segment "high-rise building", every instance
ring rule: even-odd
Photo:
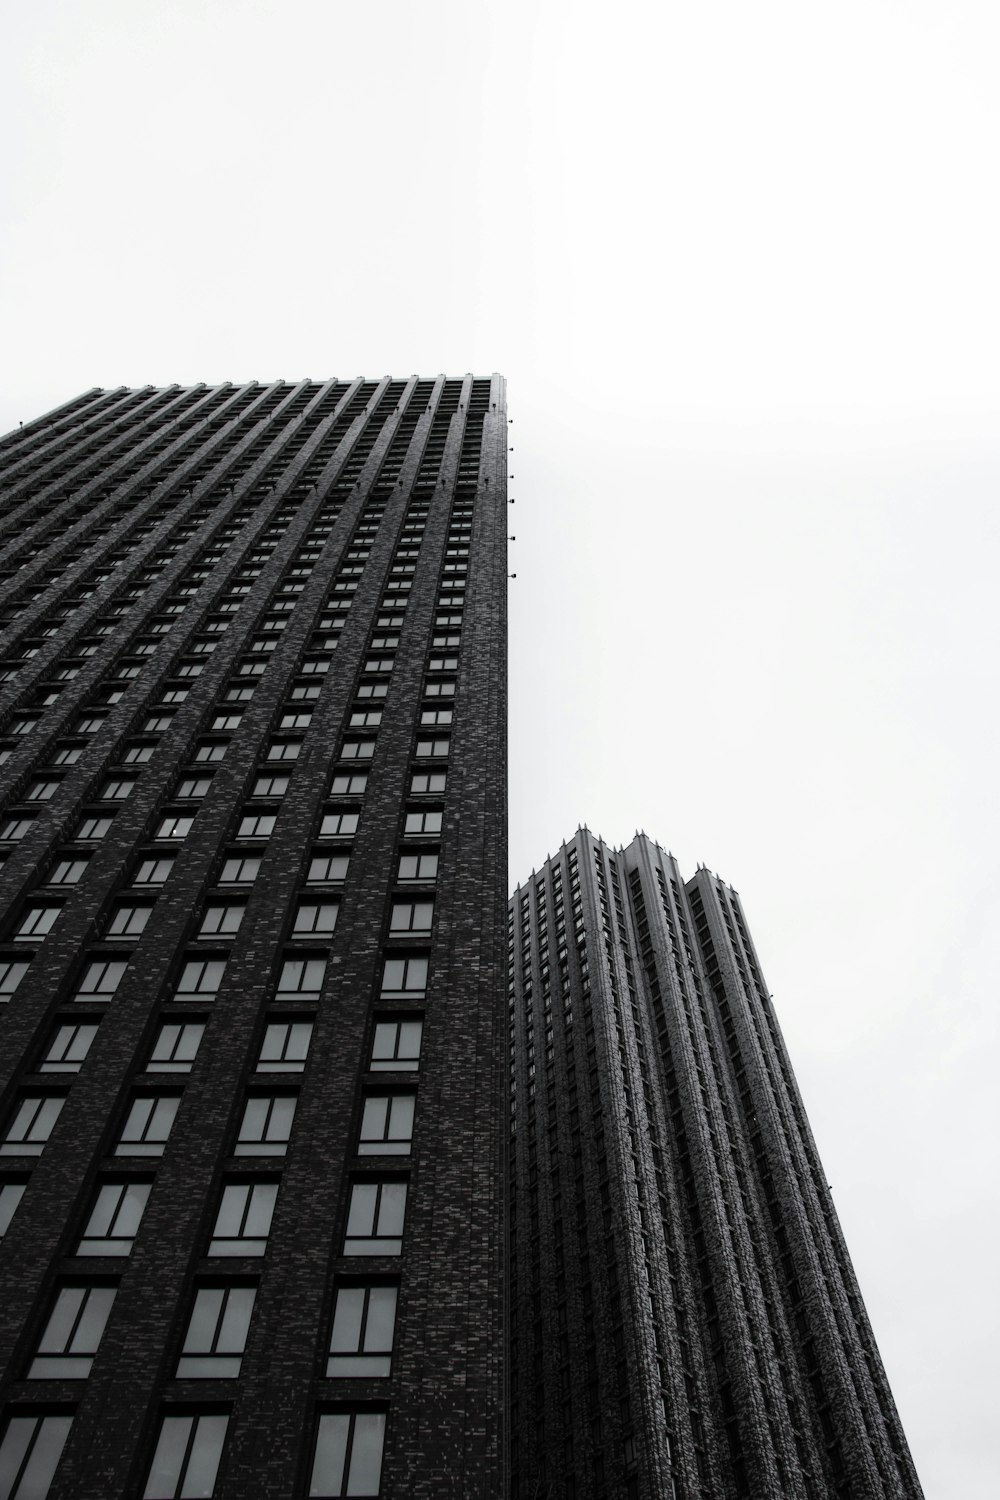
[[[511,1134],[509,1193],[511,1493],[514,1500],[913,1500],[921,1493],[739,898],[705,868],[685,883],[673,858],[644,835],[619,851],[583,830],[514,893],[508,919]]]
[[[506,904],[506,414],[502,379],[397,380],[92,391],[1,442],[0,580],[0,1236],[0,1495],[5,1500],[71,1500],[384,1496],[495,1500],[502,1493],[503,921]]]

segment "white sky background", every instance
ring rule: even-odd
[[[617,843],[644,826],[692,869],[703,860],[741,890],[928,1500],[990,1500],[997,1494],[997,842],[996,838],[1000,263],[1000,14],[993,0],[617,4],[356,3],[10,0],[2,7],[0,238],[1,431],[96,385],[503,370],[509,380],[512,455],[511,874],[518,881],[582,821]]]

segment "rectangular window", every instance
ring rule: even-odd
[[[448,756],[450,752],[450,738],[446,736],[429,738],[421,738],[416,741],[415,754],[417,758],[443,758]]]
[[[162,1155],[180,1102],[180,1095],[141,1095],[134,1098],[119,1141],[115,1148],[115,1155],[148,1157]]]
[[[130,779],[114,779],[105,783],[101,793],[102,800],[124,800],[128,798],[135,783]]]
[[[147,858],[141,861],[135,873],[133,883],[137,885],[153,885],[158,886],[164,884],[172,871],[174,860],[173,856]]]
[[[358,1155],[409,1155],[411,1150],[416,1096],[411,1093],[365,1096],[358,1149]]]
[[[176,789],[175,796],[179,799],[198,799],[207,795],[211,787],[211,777],[197,777],[195,778],[184,778]]]
[[[187,1415],[164,1415],[146,1486],[143,1491],[143,1500],[186,1500],[190,1497],[207,1500],[213,1495],[228,1423],[228,1416],[219,1412]]]
[[[152,837],[159,839],[184,839],[193,827],[194,815],[177,815],[171,814],[162,818]]]
[[[376,1022],[370,1066],[371,1071],[415,1071],[419,1066],[423,1022],[419,1019],[381,1020]]]
[[[257,1071],[274,1072],[300,1072],[304,1070],[314,1024],[310,1021],[291,1021],[287,1022],[271,1022],[267,1024],[257,1065]]]
[[[324,814],[320,830],[320,837],[324,838],[337,837],[351,837],[357,832],[359,817],[358,812],[340,811],[331,811]]]
[[[97,1022],[61,1023],[57,1028],[45,1057],[39,1067],[39,1072],[78,1072],[86,1057],[97,1031]]]
[[[434,794],[440,794],[445,791],[447,778],[446,773],[442,771],[438,772],[419,772],[412,774],[410,788],[410,793],[419,795]]]
[[[404,833],[409,836],[427,834],[440,834],[442,827],[443,815],[440,809],[430,809],[422,810],[408,809],[405,816]]]
[[[400,855],[397,878],[401,881],[422,881],[429,882],[435,880],[438,872],[439,854],[434,851]]]
[[[37,780],[30,784],[27,793],[27,800],[44,801],[50,800],[55,794],[61,784],[59,780]]]
[[[426,708],[421,710],[420,717],[420,724],[425,727],[438,726],[450,726],[453,721],[453,710],[449,708]]]
[[[352,1376],[387,1377],[390,1373],[398,1287],[394,1285],[369,1286],[342,1286],[337,1288],[330,1348],[326,1370],[327,1377],[348,1377]]]
[[[4,1500],[43,1500],[48,1494],[72,1421],[72,1415],[59,1413],[47,1415],[12,1415],[6,1426],[0,1446],[0,1480],[6,1487],[3,1492]]]
[[[96,1001],[101,1002],[110,1000],[116,991],[128,967],[128,961],[124,959],[111,959],[99,958],[91,961],[86,968],[73,1001]]]
[[[242,817],[236,834],[240,838],[268,838],[273,831],[277,817],[273,813],[250,814]]]
[[[161,1024],[146,1071],[163,1072],[190,1072],[205,1030],[204,1022],[167,1022]]]
[[[202,763],[214,763],[222,761],[225,757],[228,741],[217,740],[204,742],[196,747],[194,761]]]
[[[429,935],[432,925],[434,910],[434,900],[427,899],[414,901],[393,901],[390,922],[390,935]]]
[[[275,998],[281,1000],[318,1000],[324,979],[326,968],[326,960],[321,957],[286,957],[283,962],[279,977]]]
[[[5,1003],[9,1001],[29,968],[29,961],[0,958],[0,1003]]]
[[[8,842],[19,841],[28,833],[34,822],[34,817],[13,817],[5,820],[0,827],[0,840]]]
[[[341,747],[340,754],[340,760],[358,760],[371,759],[374,755],[376,740],[372,737],[367,738],[345,739]]]
[[[61,906],[52,905],[48,906],[32,906],[27,909],[15,934],[17,940],[36,939],[44,938],[54,925],[62,909]]]
[[[267,752],[267,759],[272,762],[277,761],[292,761],[298,759],[302,749],[302,741],[298,739],[274,740],[269,746]]]
[[[40,1155],[48,1140],[65,1102],[64,1095],[33,1095],[24,1097],[18,1103],[4,1140],[0,1145],[0,1155]]]
[[[307,878],[309,883],[315,884],[344,882],[347,874],[350,856],[346,854],[315,855],[311,860]]]
[[[252,1095],[247,1099],[234,1152],[235,1156],[281,1156],[286,1153],[297,1102],[295,1095]]]
[[[411,997],[425,994],[428,970],[428,959],[424,956],[385,958],[381,986],[381,997]]]
[[[85,871],[89,860],[85,857],[71,857],[59,860],[49,875],[49,883],[54,885],[71,884],[78,883]]]
[[[174,998],[180,1000],[197,998],[200,1002],[211,1001],[215,999],[226,969],[226,960],[222,958],[196,958],[187,960],[182,971]]]
[[[344,1248],[345,1255],[397,1255],[401,1253],[407,1190],[407,1182],[398,1180],[355,1181],[352,1186]]]
[[[131,938],[138,937],[144,931],[153,909],[151,905],[134,906],[124,905],[117,908],[108,927],[108,937],[120,937]]]
[[[234,1378],[239,1375],[257,1290],[253,1286],[201,1287],[197,1291],[176,1373],[178,1378]]]
[[[77,1256],[128,1256],[131,1252],[151,1187],[148,1181],[129,1180],[105,1183],[100,1186],[89,1218],[76,1252]]]
[[[283,797],[287,791],[290,781],[289,776],[281,774],[258,777],[254,784],[251,796],[256,797]]]
[[[8,1231],[11,1222],[25,1190],[26,1182],[5,1182],[0,1185],[0,1241]]]
[[[60,1289],[37,1351],[28,1371],[28,1379],[86,1378],[89,1374],[114,1300],[116,1288],[109,1286],[68,1286]]]
[[[255,881],[259,873],[261,861],[260,856],[232,856],[226,860],[219,878],[220,883],[233,883],[246,884]]]
[[[339,907],[339,903],[332,901],[317,902],[301,901],[296,910],[293,929],[293,935],[297,937],[306,936],[332,936],[335,929]]]
[[[202,919],[198,937],[232,936],[239,930],[246,907],[241,903],[237,904],[210,904]]]
[[[278,1189],[277,1182],[256,1182],[251,1183],[229,1183],[224,1186],[219,1210],[208,1253],[213,1256],[262,1256],[265,1251]]]

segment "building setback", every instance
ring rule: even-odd
[[[509,1183],[511,1494],[514,1500],[800,1500],[916,1499],[921,1493],[738,895],[704,868],[685,884],[674,859],[644,835],[617,851],[583,830],[513,895],[508,919],[511,1140]]]
[[[0,522],[0,1260],[0,1494],[4,1500],[319,1496],[496,1497],[503,1493],[502,1382],[503,917],[506,900],[506,422],[504,381],[473,377],[92,391],[0,442],[5,497]]]

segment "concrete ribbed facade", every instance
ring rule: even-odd
[[[502,1006],[506,847],[506,418],[504,381],[472,377],[92,391],[0,442],[0,752],[0,985],[0,1482],[4,1495],[76,1500],[190,1494],[229,1500],[345,1493],[491,1499],[501,1494]]]
[[[515,1500],[738,1500],[916,1499],[921,1493],[738,895],[704,868],[685,883],[674,859],[644,835],[617,851],[583,829],[511,898],[508,930],[511,1122],[510,1251],[512,1494]]]

